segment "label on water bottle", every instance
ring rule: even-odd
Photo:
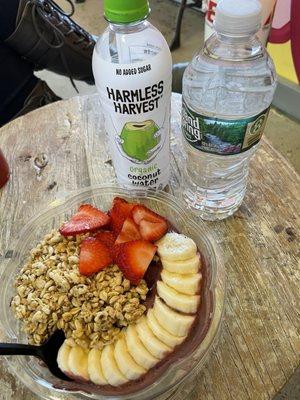
[[[210,153],[222,155],[231,155],[240,153],[248,150],[259,142],[263,134],[270,107],[258,114],[249,118],[239,119],[221,119],[205,116],[192,111],[183,100],[182,107],[182,131],[185,138],[190,145],[199,150]]]
[[[145,189],[149,188],[158,189],[165,187],[169,179],[170,152],[169,146],[170,113],[171,91],[171,70],[172,66],[171,57],[168,46],[159,53],[146,61],[140,61],[130,64],[119,64],[111,63],[94,54],[93,61],[93,69],[97,87],[100,96],[105,119],[105,127],[109,137],[110,145],[114,166],[119,183],[124,186]],[[137,49],[133,47],[131,51],[138,58]],[[137,46],[143,57],[144,49]]]

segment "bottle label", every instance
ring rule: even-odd
[[[97,88],[101,98],[102,110],[104,114],[106,131],[108,134],[113,161],[118,181],[121,185],[146,188],[162,189],[167,183],[169,179],[170,153],[169,146],[170,114],[172,65],[170,52],[167,47],[159,53],[146,61],[138,61],[132,64],[119,64],[111,63],[101,58],[95,52],[93,58],[93,69]]]
[[[182,105],[182,129],[183,135],[189,144],[199,150],[210,153],[222,155],[231,155],[240,153],[246,151],[259,142],[264,131],[270,107],[258,114],[249,118],[239,119],[223,119],[213,118],[196,113],[189,108],[183,100]]]

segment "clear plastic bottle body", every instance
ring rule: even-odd
[[[145,188],[162,189],[168,184],[170,172],[169,168],[170,164],[169,132],[170,126],[171,80],[172,59],[168,45],[162,34],[146,20],[125,24],[110,24],[100,37],[95,47],[93,58],[93,70],[96,84],[102,103],[104,114],[106,130],[108,135],[113,162],[119,184],[125,187],[145,190]],[[157,130],[152,138],[148,135],[144,142],[159,142],[155,147],[149,149],[139,158],[124,152],[125,144],[123,147],[122,131],[127,123],[138,125],[145,122],[154,124],[149,129]],[[119,110],[114,109],[107,98],[106,88],[111,87],[118,98],[113,98]],[[116,76],[116,71],[120,71],[123,76]],[[133,151],[140,145],[140,149],[144,144],[138,143]],[[159,85],[163,80],[163,88]],[[147,133],[141,131],[141,136]],[[124,114],[124,108],[128,113]]]
[[[222,35],[215,33],[207,41],[201,52],[195,56],[185,71],[183,79],[183,100],[192,111],[200,115],[223,120],[240,120],[257,115],[264,110],[271,104],[276,86],[276,76],[274,66],[266,51],[255,36],[235,37]],[[242,202],[246,190],[249,162],[258,145],[253,146],[248,150],[239,154],[227,155],[213,154],[196,149],[183,138],[183,143],[185,154],[185,170],[183,180],[183,197],[191,207],[198,211],[202,218],[210,220],[222,219],[234,213]]]

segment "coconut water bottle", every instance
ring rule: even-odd
[[[104,0],[104,13],[109,25],[96,44],[93,56],[93,70],[95,81],[100,97],[105,120],[105,128],[109,138],[110,148],[118,183],[128,188],[143,189],[162,189],[168,184],[170,167],[170,153],[169,144],[172,60],[168,45],[160,32],[146,20],[150,12],[148,0]]]
[[[215,25],[216,32],[206,41],[203,49],[193,59],[185,71],[183,81],[182,125],[183,141],[186,159],[182,194],[187,203],[204,219],[213,220],[226,218],[237,210],[243,199],[246,190],[249,161],[257,149],[266,123],[270,106],[276,86],[276,75],[273,63],[263,46],[255,34],[259,30],[261,21],[261,4],[256,0],[220,0],[216,8]]]

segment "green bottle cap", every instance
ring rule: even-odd
[[[150,11],[148,0],[104,0],[104,13],[105,17],[109,22],[116,23],[128,23],[145,19],[148,15]]]

